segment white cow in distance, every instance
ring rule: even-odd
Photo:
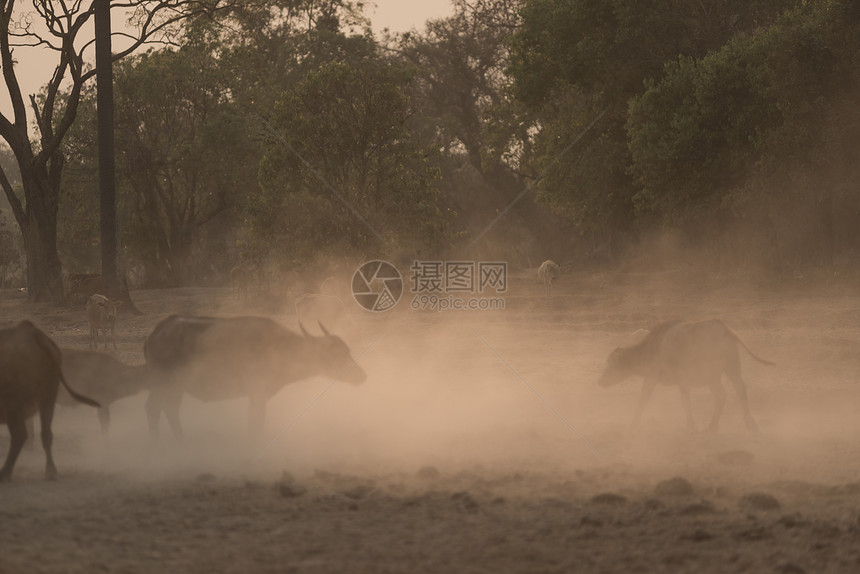
[[[99,332],[101,332],[104,344],[104,348],[108,348],[108,331],[110,331],[110,339],[114,348],[116,348],[115,335],[115,323],[117,310],[122,303],[121,301],[113,301],[101,294],[94,294],[88,299],[86,307],[86,314],[89,327],[90,338],[89,343],[89,348],[97,348],[98,344]]]
[[[538,276],[545,285],[547,298],[552,295],[552,286],[553,280],[561,274],[560,268],[558,264],[551,260],[545,260],[540,266],[538,270]]]

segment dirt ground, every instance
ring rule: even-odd
[[[561,277],[550,300],[532,273],[512,277],[504,311],[416,312],[403,300],[393,312],[372,315],[355,306],[340,330],[369,379],[359,388],[318,378],[287,386],[269,403],[265,436],[256,442],[248,438],[245,401],[205,404],[186,398],[181,411],[187,437],[179,444],[164,429],[158,442],[148,440],[142,394],[114,404],[111,436],[103,437],[91,408],[58,409],[54,427],[59,481],[45,482],[42,447],[24,451],[10,483],[0,485],[0,573],[39,572],[746,572],[859,572],[860,560],[860,299],[850,283],[768,285],[747,277],[721,277],[692,273],[570,273]],[[605,390],[595,385],[611,349],[636,342],[640,331],[668,318],[722,318],[755,353],[778,363],[770,368],[741,355],[759,435],[747,433],[731,388],[719,433],[687,432],[677,389],[658,388],[638,429],[629,427],[640,385],[636,380]],[[218,315],[267,314],[294,328],[295,314],[258,300],[238,303],[227,288],[132,292],[143,316],[121,315],[115,356],[128,363],[142,363],[142,342],[156,322],[170,313]],[[83,308],[58,309],[26,302],[22,293],[0,293],[0,314],[5,324],[28,317],[66,348],[87,347],[86,323]],[[697,423],[704,428],[713,406],[709,391],[692,393]]]

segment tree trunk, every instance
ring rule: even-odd
[[[56,231],[56,226],[39,222],[40,217],[35,214],[35,210],[31,207],[28,211],[28,221],[23,232],[24,244],[27,262],[27,272],[28,300],[33,301],[52,301],[61,305],[65,300],[65,292],[62,281],[61,265],[57,250]]]
[[[126,282],[120,277],[117,224],[114,134],[114,114],[111,39],[110,0],[94,0],[95,14],[96,63],[99,165],[100,224],[102,276],[106,293],[111,298],[123,301],[123,310],[140,313],[132,302]]]
[[[62,270],[57,247],[57,202],[59,182],[49,182],[47,177],[41,178],[37,174],[23,172],[21,176],[26,200],[26,211],[16,215],[22,234],[27,264],[27,275],[28,297],[29,301],[52,301],[58,304],[65,303],[65,293],[62,280]]]

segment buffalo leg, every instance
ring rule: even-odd
[[[640,425],[642,413],[647,402],[655,389],[657,383],[656,379],[646,378],[643,383],[640,394],[632,425],[636,426]]]
[[[54,462],[52,454],[53,433],[52,432],[52,421],[55,407],[56,391],[48,394],[53,395],[42,399],[40,406],[40,420],[42,445],[45,452],[46,460],[46,469],[45,473],[48,480],[55,480],[58,475]]]
[[[35,417],[31,417],[26,420],[27,439],[25,445],[28,450],[35,450],[35,426],[34,421]]]
[[[163,399],[161,391],[156,389],[151,389],[145,405],[145,406],[150,434],[153,439],[158,439],[159,433],[159,427],[160,417],[163,406]]]
[[[726,399],[726,392],[723,386],[721,378],[711,382],[710,386],[715,402],[715,406],[711,421],[709,425],[708,430],[713,432],[717,430]]]
[[[8,418],[7,424],[10,434],[10,445],[6,460],[0,472],[0,482],[4,482],[10,479],[16,461],[23,447],[27,437],[26,422],[23,416],[13,415]]]
[[[737,352],[735,352],[726,369],[726,374],[731,381],[740,400],[745,424],[750,432],[758,432],[758,427],[751,414],[749,407],[746,385],[741,375],[740,362]]]
[[[110,415],[109,406],[105,405],[98,409],[98,415],[101,429],[103,434],[106,435],[108,434],[110,423]]]
[[[751,414],[749,407],[748,399],[745,382],[738,375],[737,379],[731,378],[733,385],[741,403],[743,414],[745,424],[750,432],[758,432],[758,427]]]
[[[172,390],[164,396],[163,409],[168,422],[173,432],[175,439],[182,440],[184,435],[179,418],[179,410],[182,398],[182,391],[176,392]]]
[[[696,428],[694,419],[692,415],[692,409],[690,397],[690,390],[687,385],[681,384],[679,387],[682,401],[686,415],[686,422],[688,429],[695,432]]]

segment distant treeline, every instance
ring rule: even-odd
[[[121,60],[115,70],[116,136],[121,238],[128,272],[139,287],[224,281],[230,268],[240,262],[288,269],[320,259],[490,257],[525,266],[551,257],[561,262],[616,261],[647,237],[671,232],[681,246],[712,254],[714,267],[764,266],[777,273],[810,266],[829,268],[852,258],[860,245],[860,10],[853,1],[705,0],[672,2],[620,0],[455,0],[454,15],[405,34],[374,36],[358,2],[282,0],[273,4],[244,3],[219,19],[186,19],[179,44]],[[60,251],[66,271],[99,270],[95,97],[87,92],[63,148],[65,160],[58,217]]]

